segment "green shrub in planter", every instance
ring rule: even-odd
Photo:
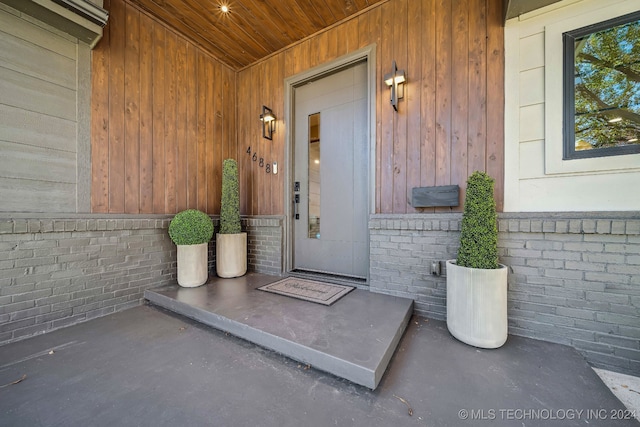
[[[176,245],[194,245],[209,242],[212,238],[214,229],[212,220],[208,215],[201,211],[193,209],[188,209],[176,214],[169,226],[169,236]]]
[[[239,189],[238,168],[236,160],[232,159],[227,159],[223,161],[222,184],[221,210],[220,217],[220,234],[236,234],[241,232],[240,204],[239,199]]]
[[[463,267],[482,269],[499,269],[498,259],[497,236],[498,238],[496,206],[494,195],[494,180],[484,172],[476,171],[468,178],[464,208],[461,227],[460,244],[456,264]]]

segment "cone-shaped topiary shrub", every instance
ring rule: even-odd
[[[176,245],[194,245],[208,242],[212,237],[214,229],[212,220],[208,215],[201,211],[193,209],[189,209],[176,214],[169,226],[169,236]]]
[[[499,269],[497,242],[497,223],[496,204],[494,198],[494,180],[484,172],[476,171],[468,178],[464,208],[461,227],[460,244],[456,264],[463,267],[482,269]]]
[[[239,198],[239,189],[238,168],[236,160],[232,159],[227,159],[223,161],[222,184],[221,210],[220,217],[220,234],[235,234],[241,232],[240,205]]]

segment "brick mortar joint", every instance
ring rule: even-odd
[[[537,213],[526,216],[521,213],[498,213],[498,228],[500,232],[515,233],[581,234],[616,235],[640,235],[640,216],[633,213],[625,213],[614,215],[595,216],[591,214],[585,214],[586,218],[581,218],[575,213],[567,214],[555,213],[553,218],[546,218]],[[373,235],[377,230],[394,231],[459,231],[462,216],[461,212],[450,214],[432,214],[422,215],[410,214],[388,215],[376,214],[371,217],[368,224],[368,228]]]
[[[0,235],[15,234],[36,234],[49,233],[72,232],[113,231],[150,230],[167,230],[170,220],[169,218],[105,218],[52,218],[36,219],[32,218],[0,219]]]

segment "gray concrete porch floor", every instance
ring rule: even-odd
[[[282,277],[253,273],[249,273],[241,277],[229,279],[211,278],[206,285],[195,288],[184,288],[177,285],[145,291],[145,298],[156,305],[264,347],[321,370],[375,390],[383,375],[412,314],[414,302],[409,299],[372,293],[367,290],[355,289],[330,306],[323,305],[258,290],[261,286],[278,281]]]
[[[481,350],[462,344],[450,336],[443,322],[413,316],[376,391],[301,364],[279,354],[186,318],[152,306],[143,306],[0,347],[0,426],[11,426],[386,426],[639,426],[638,421],[614,419],[628,416],[624,408],[579,354],[570,347],[524,338],[511,336],[503,348],[495,350]],[[25,375],[23,382],[8,385]]]

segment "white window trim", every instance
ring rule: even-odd
[[[639,10],[637,1],[626,1],[556,22],[545,27],[545,175],[576,173],[634,170],[640,170],[640,154],[631,154],[615,156],[579,159],[563,160],[563,42],[562,37],[563,33],[628,14]]]

